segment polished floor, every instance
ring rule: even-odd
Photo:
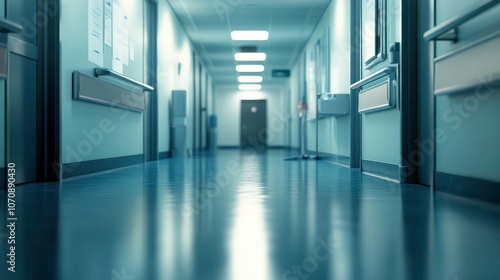
[[[433,194],[429,188],[417,186],[401,186],[325,161],[284,161],[288,151],[270,151],[258,154],[236,150],[218,152],[216,156],[167,160],[69,180],[59,184],[37,184],[22,186],[17,188],[16,273],[7,272],[7,227],[0,228],[2,279],[127,280],[137,279],[217,280],[392,279],[438,279],[445,280],[480,279],[500,279],[500,206],[479,203],[441,194]],[[0,219],[6,221],[6,207],[2,207]],[[6,201],[6,192],[0,192],[1,201]]]

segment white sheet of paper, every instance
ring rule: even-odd
[[[127,27],[128,25],[127,24],[128,22],[127,17],[124,17],[123,23],[124,21],[123,30],[123,40],[122,38],[123,46],[123,54],[122,56],[123,60],[123,64],[128,66],[129,64],[129,32]]]
[[[113,53],[112,70],[122,74],[123,72],[123,63],[122,59],[123,53],[123,42],[122,44],[123,36],[123,12],[120,6],[115,2],[113,2],[113,9],[112,13],[113,19]]]
[[[93,63],[99,66],[99,67],[103,67],[104,60],[103,49],[103,0],[88,0],[88,60]]]
[[[105,0],[104,15],[104,41],[106,45],[111,46],[112,46],[112,0]]]
[[[135,51],[134,42],[132,41],[131,40],[129,44],[130,52],[129,50],[130,54],[130,60],[133,61],[135,60]]]

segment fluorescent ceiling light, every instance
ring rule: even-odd
[[[238,79],[239,82],[242,83],[261,83],[263,81],[263,77],[261,76],[239,76]]]
[[[268,40],[269,36],[269,32],[268,31],[260,30],[248,30],[244,31],[233,31],[231,32],[231,36],[232,40],[239,41],[244,40],[259,41],[263,41]]]
[[[265,68],[263,65],[237,65],[236,67],[236,71],[239,72],[263,72]]]
[[[234,57],[236,61],[265,61],[266,59],[266,54],[264,53],[259,53],[249,52],[247,53],[245,52],[235,53]]]
[[[258,91],[262,89],[262,86],[259,84],[243,84],[239,85],[239,90],[246,91]]]

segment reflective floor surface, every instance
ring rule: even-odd
[[[369,176],[326,161],[283,161],[290,152],[277,150],[255,155],[235,150],[218,152],[216,156],[205,156],[192,159],[171,159],[68,180],[60,184],[32,184],[18,187],[16,202],[16,273],[7,272],[8,234],[6,225],[0,228],[1,264],[0,279],[138,280],[142,279],[213,280],[396,279],[438,279],[445,280],[480,279],[500,279],[500,207],[466,200],[442,194],[433,194],[428,187],[401,185]],[[0,192],[2,204],[0,219],[6,222],[6,192]]]

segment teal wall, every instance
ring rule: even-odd
[[[474,92],[457,95],[436,96],[436,128],[443,131],[443,141],[437,143],[436,152],[436,171],[445,173],[470,177],[497,182],[500,182],[500,173],[497,169],[500,165],[500,149],[499,145],[500,133],[500,127],[497,122],[500,118],[500,87],[497,83],[490,92],[482,88],[485,98],[478,99]],[[482,37],[493,32],[500,30],[500,5],[459,28],[460,41],[456,44],[437,42],[437,57],[459,48],[465,46]],[[436,5],[436,16],[438,24],[450,17],[459,13],[477,2],[462,0],[437,0]],[[465,110],[462,115],[454,111],[455,106],[462,106],[474,99],[480,104],[473,110]]]
[[[401,146],[401,127],[400,111],[395,109],[362,115],[362,159],[367,160],[392,164],[398,165],[400,164]]]
[[[335,93],[350,93],[350,29],[345,27],[350,25],[350,1],[346,0],[339,0],[331,2],[313,33],[304,50],[297,60],[293,69],[289,87],[291,95],[291,117],[292,147],[299,147],[298,139],[299,115],[298,116],[297,105],[298,99],[303,89],[303,80],[305,68],[304,63],[304,56],[312,51],[317,41],[325,32],[329,27],[330,45],[330,92]],[[318,125],[318,148],[319,152],[350,157],[350,115],[340,117],[331,117],[320,119]],[[308,98],[308,108],[310,109],[308,113],[307,134],[307,149],[313,152],[316,148],[316,120],[314,120],[316,112],[315,93],[309,92],[309,94],[315,95]]]
[[[400,109],[394,109],[366,114],[362,116],[362,147],[361,152],[363,160],[367,160],[397,165],[401,165],[401,120]],[[396,42],[401,42],[401,9],[400,0],[387,0],[387,55],[390,45]],[[385,67],[389,64],[389,60],[387,59],[368,70],[363,70],[363,77],[366,77],[375,72]],[[365,54],[362,60],[364,66]]]
[[[87,44],[87,29],[88,25],[87,18],[88,1],[66,1],[61,7],[61,115],[62,163],[68,163],[141,154],[143,153],[143,117],[142,113],[116,109],[106,106],[72,99],[72,72],[76,70],[92,75],[94,68],[98,66],[88,61]],[[143,82],[143,1],[137,0],[114,1],[119,3],[126,13],[129,20],[128,28],[135,47],[135,61],[130,61],[129,66],[124,66],[124,75],[136,80]],[[81,148],[82,143],[89,141],[84,132],[91,132],[99,129],[102,122],[110,124],[113,131],[109,133],[103,133],[102,141],[93,143],[90,151]],[[112,48],[104,45],[104,67],[112,68]]]

